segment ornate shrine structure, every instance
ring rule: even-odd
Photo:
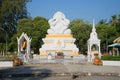
[[[88,43],[88,62],[92,62],[95,56],[99,56],[97,57],[101,58],[101,54],[100,45],[100,39],[98,39],[98,38],[95,27],[94,21],[93,20],[93,25],[91,35],[90,33],[90,37],[87,43]]]
[[[30,53],[30,49],[31,39],[27,36],[28,35],[23,32],[19,38],[17,36],[18,48],[18,53],[21,53],[21,51],[25,51],[26,53]]]
[[[61,12],[56,12],[51,20],[50,18],[49,21],[48,20],[50,27],[47,31],[48,34],[47,34],[45,38],[42,39],[44,43],[40,49],[39,48],[40,56],[45,56],[50,55],[54,57],[60,53],[65,57],[66,56],[77,56],[78,54],[79,49],[78,49],[74,43],[75,41],[75,37],[74,39],[71,33],[71,31],[72,30],[68,29],[68,26],[70,22],[68,19],[66,19],[65,15]]]

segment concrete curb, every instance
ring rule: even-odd
[[[89,72],[83,73],[77,72],[79,73],[68,73],[65,72],[61,73],[29,73],[15,74],[0,74],[0,78],[12,78],[16,77],[14,78],[19,77],[43,77],[56,76],[62,77],[67,76],[71,76],[71,77],[75,76],[79,76],[77,77],[82,76],[113,76],[120,77],[120,73],[93,73]]]

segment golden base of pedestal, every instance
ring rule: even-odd
[[[43,52],[42,52],[38,55],[43,56],[47,56],[47,54]]]
[[[48,34],[47,33],[46,38],[73,38],[72,34]]]

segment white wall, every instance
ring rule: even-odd
[[[120,66],[120,61],[107,61],[103,60],[103,66]]]
[[[13,67],[13,61],[0,61],[0,67]]]

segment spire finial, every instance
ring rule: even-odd
[[[96,32],[94,31],[96,31],[95,26],[95,22],[93,18],[93,26],[92,31]]]

